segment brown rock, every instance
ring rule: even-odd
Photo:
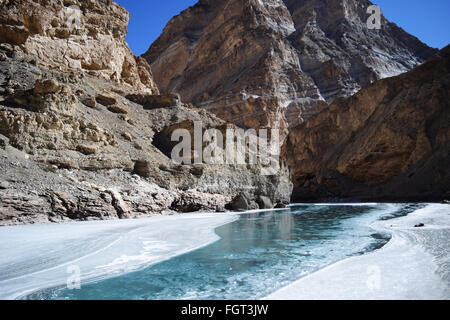
[[[274,207],[273,203],[272,202],[269,197],[263,196],[258,196],[256,201],[258,204],[260,209],[273,209]]]
[[[128,141],[132,141],[132,136],[128,133],[122,133],[122,137]]]
[[[197,177],[201,177],[203,175],[204,171],[204,170],[203,166],[200,166],[196,165],[198,166],[193,166],[190,171],[191,174]]]
[[[445,198],[450,179],[448,168],[450,144],[450,110],[448,106],[448,94],[450,90],[450,45],[424,64],[409,72],[399,76],[379,81],[363,89],[351,98],[338,100],[328,108],[301,125],[292,130],[283,148],[283,153],[292,168],[295,187],[294,196],[295,200],[324,200],[332,198],[354,198],[362,200],[440,201]]]
[[[52,79],[48,79],[50,80],[40,80],[36,81],[34,89],[34,93],[37,94],[43,94],[54,93],[58,92],[61,88],[61,87],[58,82]]]
[[[131,212],[128,206],[124,201],[121,194],[116,190],[107,190],[107,192],[111,195],[112,199],[112,205],[116,210],[117,214],[120,219],[128,218],[131,213]]]
[[[113,113],[120,114],[128,114],[129,112],[128,108],[123,105],[117,104],[119,105],[114,105],[108,106],[108,110]]]
[[[148,110],[161,108],[176,107],[181,107],[181,100],[179,95],[171,93],[171,94],[156,95],[152,95],[138,94],[127,95],[126,98],[131,101],[141,105]]]
[[[95,98],[93,97],[89,97],[84,99],[83,98],[82,103],[86,106],[92,108],[96,108],[97,103]]]
[[[228,121],[243,127],[259,128],[264,127],[278,128],[286,134],[288,126],[296,125],[319,111],[337,98],[351,96],[364,86],[376,80],[405,72],[420,64],[436,52],[384,18],[381,30],[369,30],[366,23],[368,16],[366,12],[371,3],[366,0],[274,0],[268,1],[238,0],[224,1],[202,0],[170,21],[159,38],[153,43],[147,53],[143,55],[151,65],[157,84],[162,92],[179,92],[183,101],[208,110]]]
[[[134,170],[133,172],[138,175],[144,178],[148,178],[150,175],[150,168],[152,167],[150,162],[145,160],[139,160],[135,162]]]
[[[86,155],[96,154],[95,153],[97,152],[97,148],[93,146],[82,145],[78,145],[77,148],[78,151]]]
[[[215,195],[193,191],[183,192],[179,197],[177,197],[171,206],[171,209],[176,211],[185,213],[192,212],[196,212],[201,210],[206,211],[215,211],[219,208],[224,207],[227,201],[227,197],[222,195]]]
[[[245,193],[244,193],[237,195],[228,205],[229,208],[234,211],[247,211],[252,210],[259,209],[259,205],[254,201],[251,198],[251,196]]]
[[[110,106],[114,105],[118,103],[117,99],[113,97],[101,94],[96,97],[96,101],[101,104],[105,106]]]
[[[18,0],[16,1],[0,1],[0,43],[15,45],[15,50],[23,50],[38,57],[38,64],[54,69],[58,68],[65,71],[94,72],[94,76],[105,80],[112,80],[151,94],[158,94],[158,90],[153,80],[149,64],[134,56],[125,41],[130,13],[113,1],[96,0],[92,1]],[[70,5],[77,5],[80,10],[71,10]]]

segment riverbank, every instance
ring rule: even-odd
[[[362,300],[426,299],[450,299],[450,255],[448,251],[450,244],[450,205],[431,204],[424,208],[412,213],[405,217],[374,223],[373,228],[379,231],[391,232],[393,238],[386,246],[379,250],[369,254],[348,259],[337,263],[297,281],[266,297],[267,300]]]
[[[238,218],[236,214],[207,214],[203,213],[153,217],[144,219],[82,222],[4,227],[0,228],[0,289],[0,299],[5,300],[16,299],[40,289],[62,285],[78,270],[82,281],[105,278],[133,271],[197,249],[212,243],[219,239],[213,230]]]

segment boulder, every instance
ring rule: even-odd
[[[58,92],[61,88],[60,84],[55,80],[51,79],[47,80],[40,80],[36,81],[34,89],[34,93],[37,94],[49,94]]]
[[[4,190],[9,188],[10,186],[10,184],[6,181],[0,181],[0,189]]]
[[[287,205],[283,203],[277,203],[275,207],[277,209],[282,209],[287,208]]]
[[[144,178],[148,178],[150,175],[150,171],[151,165],[149,161],[145,160],[139,160],[135,162],[133,173],[138,175],[139,176]]]
[[[231,210],[240,212],[245,211],[254,210],[259,209],[259,205],[254,201],[252,199],[249,195],[245,193],[242,193],[238,195],[226,206]]]
[[[126,140],[128,141],[132,141],[132,136],[128,133],[124,132],[126,133],[122,133],[122,137]]]
[[[101,104],[105,106],[111,106],[117,104],[118,102],[116,98],[106,95],[101,94],[96,97],[96,101]]]
[[[93,97],[88,97],[84,99],[83,98],[81,102],[86,106],[91,108],[95,108],[97,104],[97,102],[95,98]]]
[[[157,95],[139,94],[135,94],[127,95],[126,98],[131,101],[138,104],[142,105],[145,109],[149,110],[162,108],[179,107],[181,106],[181,99],[179,94],[173,93],[169,93],[167,94]]]
[[[127,218],[131,213],[131,212],[128,206],[123,199],[121,194],[116,190],[111,189],[106,191],[112,198],[112,205],[116,210],[117,216],[121,219]]]
[[[259,206],[260,209],[273,209],[274,207],[273,203],[272,203],[271,199],[265,196],[258,196],[257,198],[257,202]]]
[[[227,197],[223,195],[215,194],[204,193],[193,190],[189,190],[180,194],[174,201],[171,206],[171,209],[180,212],[186,213],[191,212],[204,211],[223,212],[221,211],[217,211],[222,209],[227,201]]]
[[[118,105],[114,105],[108,106],[108,110],[113,113],[120,114],[127,114],[129,113],[129,109],[123,105],[116,104]]]
[[[78,145],[77,148],[78,151],[86,155],[91,155],[96,153],[97,152],[97,148],[94,146],[82,145]]]

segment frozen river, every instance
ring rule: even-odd
[[[393,241],[385,248],[394,233],[384,227],[413,212],[432,211],[436,208],[424,204],[298,204],[287,209],[239,214],[194,214],[156,217],[138,220],[106,221],[10,227],[0,228],[0,298],[5,299],[184,299],[259,299],[267,297],[275,299],[316,299],[328,294],[328,298],[338,298],[358,291],[349,288],[352,280],[358,282],[360,296],[364,298],[378,297],[368,289],[371,278],[379,272],[373,266],[381,268],[384,274],[389,273],[386,268],[399,264],[393,259],[403,252],[405,263],[419,264],[411,277],[421,272],[423,279],[433,281],[436,287],[429,297],[441,296],[446,285],[430,268],[434,265],[431,256],[414,249],[407,255],[411,246],[398,247],[402,243],[396,233]],[[379,261],[385,260],[385,264],[373,260],[365,264],[363,259],[358,273],[357,263],[346,262],[376,255],[392,247],[397,250]],[[79,271],[81,278],[81,288],[66,287],[69,279],[69,285]],[[448,237],[448,229],[442,235]]]

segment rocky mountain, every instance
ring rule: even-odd
[[[158,94],[158,90],[155,84],[149,67],[145,60],[134,56],[126,43],[125,39],[129,17],[129,13],[114,2],[106,0],[92,1],[19,1],[5,0],[0,2],[1,7],[0,20],[0,42],[3,48],[10,50],[19,47],[21,52],[35,56],[36,62],[41,66],[51,70],[65,72],[70,75],[85,73],[93,76],[123,84],[129,84],[129,89]]]
[[[334,200],[370,200],[441,201],[450,197],[450,173],[448,169],[450,156],[450,45],[414,70],[399,76],[378,81],[366,87],[350,98],[342,98],[337,100],[327,108],[292,130],[283,148],[283,153],[293,170],[294,188],[294,199],[301,201]]]
[[[184,11],[170,21],[159,38],[143,56],[151,65],[156,82],[162,92],[179,92],[184,100],[214,113],[221,118],[244,127],[260,128],[264,127],[279,128],[287,134],[289,126],[295,125],[319,111],[337,98],[351,96],[366,85],[380,79],[401,74],[420,64],[436,52],[383,17],[380,30],[369,30],[367,9],[372,3],[366,0],[234,0],[224,1],[200,0],[196,5]]]
[[[44,0],[1,0],[0,8],[0,225],[77,220],[132,218],[154,214],[209,210],[264,208],[289,202],[292,189],[289,169],[282,163],[278,175],[262,175],[263,165],[193,165],[175,165],[165,152],[166,144],[173,129],[195,121],[202,121],[204,128],[223,128],[227,123],[208,112],[183,103],[177,94],[160,95],[146,60],[133,55],[125,41],[129,13],[115,3],[107,0],[76,1]]]

